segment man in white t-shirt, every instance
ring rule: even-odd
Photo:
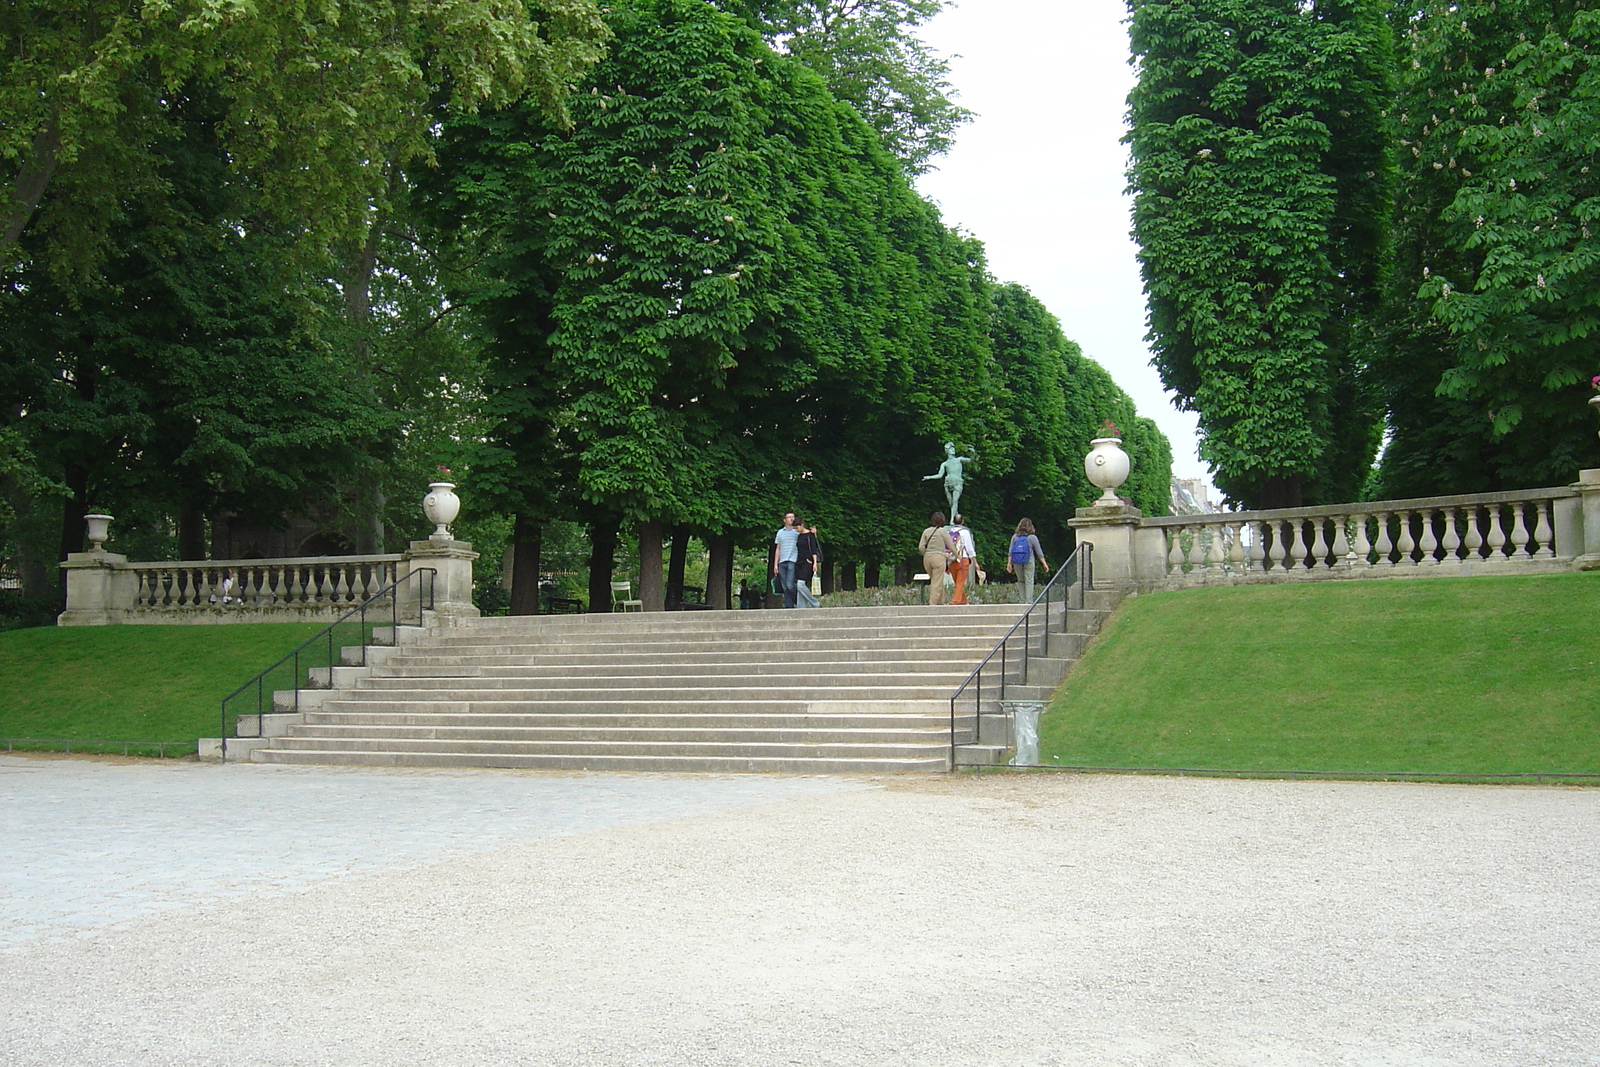
[[[776,531],[774,542],[776,549],[773,559],[772,573],[778,580],[782,594],[785,608],[795,608],[797,603],[796,582],[796,567],[798,560],[799,531],[795,527],[796,514],[791,511],[785,513],[782,527]]]

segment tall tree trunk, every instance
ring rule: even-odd
[[[542,526],[526,516],[518,514],[515,521],[510,558],[512,573],[509,614],[514,616],[535,615],[539,612],[539,585],[542,549]]]
[[[178,559],[183,560],[204,560],[206,557],[205,514],[199,507],[192,504],[185,504],[180,508],[178,531]]]
[[[33,138],[28,156],[19,170],[6,209],[3,235],[0,235],[0,248],[9,248],[17,243],[30,224],[56,169],[61,143],[61,136],[58,124],[53,115]]]
[[[89,506],[87,489],[88,473],[86,467],[69,462],[65,467],[64,480],[70,492],[62,503],[62,515],[59,560],[64,562],[69,554],[83,552],[86,547],[86,526],[84,518]],[[66,601],[66,571],[61,570],[57,583],[57,591],[64,611]]]
[[[590,613],[609,613],[612,609],[612,600],[610,586],[614,571],[614,561],[620,522],[614,518],[596,519],[588,528],[591,547],[589,566],[589,604],[588,609]]]
[[[870,558],[865,562],[864,575],[864,588],[878,588],[880,584],[880,561],[875,558]]]
[[[1302,477],[1298,474],[1288,476],[1274,476],[1264,478],[1261,483],[1261,497],[1260,510],[1271,510],[1303,506]]]
[[[839,588],[844,591],[853,591],[857,589],[857,565],[855,561],[851,561],[842,565],[839,581]]]
[[[733,538],[727,535],[713,535],[707,538],[708,560],[706,603],[714,610],[726,610],[731,607],[733,562]]]
[[[686,526],[680,525],[673,528],[667,569],[665,606],[670,610],[678,607],[684,600],[683,589],[687,551],[690,533]]]
[[[16,515],[15,564],[23,598],[41,599],[51,596],[55,591],[55,580],[58,575],[55,539],[47,533],[48,521],[41,523],[40,519],[47,514],[39,499],[25,494],[19,488],[14,490],[10,498]]]
[[[665,609],[664,597],[662,547],[663,527],[659,520],[648,520],[638,523],[638,544],[640,571],[639,596],[645,611],[661,611]]]

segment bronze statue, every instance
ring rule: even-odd
[[[976,457],[961,457],[956,455],[956,449],[953,443],[947,441],[944,446],[946,454],[946,458],[935,473],[924,477],[923,480],[932,480],[942,478],[947,498],[948,508],[947,514],[956,515],[963,486],[963,465],[973,461]]]

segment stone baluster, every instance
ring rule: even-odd
[[[1443,508],[1444,526],[1444,532],[1440,542],[1443,553],[1443,558],[1440,562],[1454,562],[1458,560],[1462,542],[1456,527],[1456,508]]]
[[[1306,551],[1302,536],[1303,529],[1301,522],[1291,521],[1283,521],[1275,525],[1282,537],[1284,554],[1281,564],[1282,569],[1291,570],[1302,566]]]
[[[1183,538],[1186,527],[1168,527],[1167,532],[1169,540],[1168,559],[1168,573],[1181,573],[1184,560],[1183,543]]]
[[[1415,565],[1416,561],[1413,556],[1416,544],[1412,529],[1412,520],[1415,513],[1408,511],[1397,512],[1398,526],[1398,538],[1396,543],[1397,557],[1395,562],[1397,566],[1410,566]]]
[[[1489,524],[1487,540],[1489,560],[1497,561],[1504,558],[1503,549],[1508,539],[1503,524],[1502,508],[1498,505],[1490,505],[1488,509],[1489,515]]]
[[[1419,566],[1437,566],[1440,562],[1438,554],[1439,548],[1439,534],[1437,525],[1439,514],[1439,509],[1426,509],[1422,514]]]
[[[1470,562],[1481,558],[1484,541],[1481,515],[1479,507],[1469,506],[1464,511],[1463,515],[1465,530],[1463,541],[1465,549],[1465,558]]]
[[[1208,523],[1203,528],[1205,541],[1202,559],[1202,568],[1208,573],[1221,570],[1223,557],[1222,527],[1214,523]]]
[[[1329,544],[1326,537],[1325,530],[1328,520],[1321,518],[1313,520],[1314,535],[1309,557],[1308,564],[1311,569],[1326,569],[1328,565]]]
[[[1535,558],[1546,559],[1554,558],[1553,529],[1551,518],[1552,501],[1544,500],[1536,504],[1537,511],[1534,538],[1538,545],[1538,550],[1532,553]]]
[[[1226,527],[1231,536],[1228,553],[1228,561],[1229,569],[1235,572],[1243,571],[1247,562],[1244,541],[1244,524],[1233,523]]]
[[[1333,520],[1334,536],[1331,550],[1333,558],[1330,564],[1330,568],[1346,568],[1350,565],[1352,551],[1349,539],[1349,527],[1352,520],[1349,515],[1340,515]]]
[[[1265,524],[1258,521],[1253,521],[1246,524],[1250,537],[1249,543],[1246,547],[1247,562],[1248,568],[1252,571],[1260,571],[1265,569]]]
[[[352,600],[352,587],[350,581],[350,570],[349,565],[337,565],[337,583],[334,593],[338,602],[345,605]]]
[[[1263,530],[1271,533],[1271,546],[1267,551],[1266,570],[1276,569],[1281,570],[1286,568],[1285,560],[1288,553],[1285,541],[1285,524],[1278,522],[1262,523]]]
[[[1510,535],[1511,550],[1510,555],[1514,558],[1530,558],[1533,554],[1533,547],[1530,543],[1530,535],[1525,518],[1525,505],[1521,503],[1516,503],[1511,505],[1513,516],[1513,525]]]
[[[1356,513],[1351,518],[1355,535],[1355,543],[1353,547],[1354,565],[1360,568],[1366,568],[1372,565],[1372,553],[1373,547],[1368,530],[1368,522],[1369,516],[1365,513]]]
[[[1389,527],[1390,513],[1381,511],[1376,513],[1377,525],[1377,538],[1374,548],[1377,554],[1376,566],[1385,567],[1394,567],[1394,561],[1391,557],[1394,550],[1394,544],[1391,538]]]

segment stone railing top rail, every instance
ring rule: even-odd
[[[1487,493],[1353,503],[1258,511],[1221,512],[1205,514],[1146,518],[1141,521],[1146,527],[1166,527],[1325,518],[1409,511],[1523,503],[1576,496],[1578,492],[1569,486]]]
[[[189,561],[129,561],[118,565],[132,569],[178,568],[229,568],[297,566],[323,566],[384,563],[396,563],[403,559],[402,553],[388,554],[266,558],[258,559],[220,559]]]

